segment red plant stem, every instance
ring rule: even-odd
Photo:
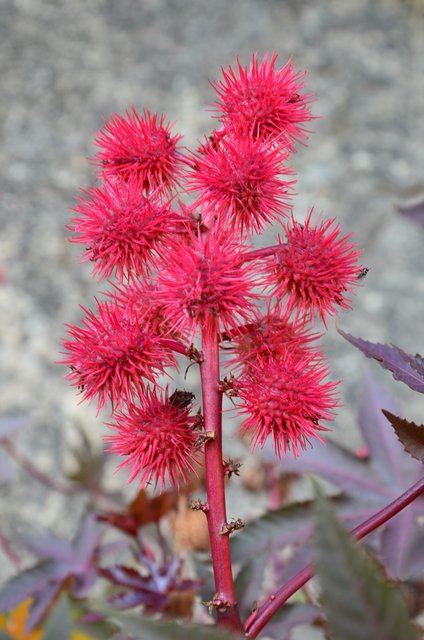
[[[279,589],[245,621],[244,625],[246,638],[256,638],[258,634],[281,606],[299,589],[312,577],[314,572],[313,565],[308,565]],[[353,529],[350,533],[358,540],[366,536],[396,515],[424,492],[424,478],[422,478],[399,497],[365,521]]]
[[[3,448],[24,470],[42,484],[55,491],[68,495],[74,495],[81,492],[81,488],[70,484],[65,484],[52,479],[40,469],[28,458],[16,449],[12,442],[8,438],[4,438],[0,444]]]
[[[204,429],[206,433],[213,436],[205,441],[205,462],[207,501],[206,515],[208,524],[216,592],[211,604],[217,611],[218,623],[235,631],[243,633],[243,629],[234,590],[229,541],[229,535],[220,533],[227,522],[226,511],[222,449],[222,395],[219,389],[220,377],[218,337],[210,335],[204,331],[202,335],[202,350],[204,359],[200,366],[202,390]]]
[[[20,557],[16,554],[6,538],[0,533],[0,548],[14,566],[17,571],[22,570],[22,563]]]
[[[177,353],[179,353],[188,357],[189,353],[188,347],[182,343],[176,340],[165,338],[161,340],[161,342],[162,346],[176,352]]]
[[[268,464],[266,468],[268,484],[268,505],[270,510],[274,510],[278,508],[281,504],[281,493],[279,485],[279,476],[275,464]]]

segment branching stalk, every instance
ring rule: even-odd
[[[203,404],[204,431],[214,435],[205,442],[205,460],[207,503],[206,513],[208,524],[216,592],[211,604],[217,610],[218,620],[220,624],[239,632],[243,631],[234,590],[230,552],[229,535],[223,535],[222,531],[227,523],[226,510],[222,448],[222,395],[219,390],[220,371],[219,366],[219,353],[217,336],[211,336],[203,331],[202,338],[202,348],[204,359],[200,366]]]

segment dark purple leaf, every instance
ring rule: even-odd
[[[267,558],[265,554],[257,553],[245,562],[245,563],[238,573],[234,583],[235,592],[239,607],[242,617],[248,617],[252,611],[254,602],[256,602],[260,594],[264,578],[264,573],[266,566]]]
[[[404,569],[404,575],[411,580],[422,581],[424,573],[424,530],[422,525],[415,529],[415,536],[409,547],[406,551],[403,563]]]
[[[71,541],[48,534],[39,535],[27,533],[25,533],[19,536],[20,541],[35,555],[41,559],[49,559],[64,562],[72,562],[73,556],[73,551]]]
[[[315,559],[315,551],[312,542],[313,527],[311,522],[311,538],[307,543],[296,549],[291,557],[289,557],[287,561],[282,564],[281,569],[278,573],[278,580],[277,584],[282,584],[288,581],[302,570],[307,564],[311,564]]]
[[[25,624],[25,631],[28,633],[41,622],[57,598],[62,588],[62,583],[54,582],[47,585],[44,589],[39,591],[32,596],[33,600],[31,604]]]
[[[398,211],[404,216],[409,219],[422,226],[424,226],[424,197],[421,195],[420,197],[412,201],[401,204],[397,206]]]
[[[305,451],[296,459],[287,457],[284,461],[284,471],[290,473],[313,473],[327,480],[347,494],[360,500],[362,503],[380,505],[385,501],[389,501],[394,494],[382,485],[375,476],[369,473],[369,463],[365,460],[361,460],[353,453],[342,447],[328,438],[325,443],[315,442],[313,447]]]
[[[22,417],[4,417],[0,418],[0,439],[7,438],[15,434],[17,431],[26,426],[28,426],[29,422],[27,418],[20,416]]]
[[[381,550],[379,556],[381,561],[384,565],[388,574],[392,579],[401,580],[407,580],[410,576],[409,550],[414,547],[417,541],[417,516],[413,509],[405,509],[387,523],[383,529],[381,536]]]
[[[383,640],[418,640],[418,635],[410,619],[407,609],[395,587],[384,578],[381,571],[366,555],[363,548],[355,543],[337,520],[330,505],[321,492],[317,492],[316,505],[317,571],[322,591],[321,601],[331,629],[335,638],[362,640],[376,639]]]
[[[97,568],[91,563],[84,571],[80,573],[73,576],[71,591],[72,596],[76,598],[82,598],[86,597],[94,585],[98,578]]]
[[[44,588],[50,582],[55,579],[56,573],[56,568],[53,562],[43,562],[29,569],[19,573],[6,583],[0,590],[0,612],[7,612],[13,609],[17,606],[24,600],[32,596],[39,590]]]
[[[73,544],[74,548],[75,560],[83,567],[90,561],[96,548],[99,535],[98,529],[95,518],[92,514],[88,514],[84,520],[81,528]]]
[[[388,422],[382,412],[382,408],[386,407],[391,411],[399,411],[398,407],[392,400],[388,393],[375,381],[371,375],[367,375],[364,379],[361,390],[358,411],[358,423],[368,451],[369,463],[381,483],[388,488],[393,498],[396,493],[401,493],[407,486],[413,482],[416,474],[415,465],[410,463]]]
[[[110,604],[119,609],[126,609],[141,605],[149,609],[153,609],[155,611],[163,611],[169,602],[169,599],[167,595],[162,593],[147,591],[139,591],[141,590],[133,591],[129,590],[127,591],[114,594],[109,600]]]
[[[411,366],[409,358],[413,357],[403,352],[395,346],[377,343],[373,343],[353,336],[338,329],[340,334],[353,345],[363,352],[366,357],[374,359],[384,368],[390,371],[395,379],[406,384],[412,389],[424,394],[424,375],[420,373],[417,369]]]
[[[424,425],[418,425],[405,419],[403,419],[393,414],[389,411],[383,409],[382,412],[386,417],[392,426],[399,440],[403,446],[406,452],[416,459],[423,463],[424,461]]]
[[[398,347],[396,345],[395,347],[401,355],[411,366],[413,368],[424,377],[424,358],[418,353],[414,355],[408,354]]]
[[[154,620],[145,616],[125,614],[109,609],[104,609],[103,612],[108,619],[130,635],[136,640],[236,640],[241,637],[233,631],[229,631],[218,627],[215,625],[195,624],[185,621],[170,620],[172,621]]]
[[[0,591],[0,610],[9,611],[29,597],[33,599],[27,623],[28,629],[38,624],[46,613],[59,592],[66,584],[74,597],[81,597],[86,595],[98,577],[94,561],[96,542],[94,534],[95,524],[91,516],[86,519],[73,547],[69,542],[50,535],[36,536],[24,535],[23,540],[24,544],[34,553],[45,560],[29,570],[23,571],[6,583]],[[73,578],[69,585],[66,581],[69,577]]]
[[[266,634],[279,640],[289,640],[292,636],[291,631],[296,627],[300,625],[310,625],[323,617],[319,607],[312,604],[298,604],[288,605],[286,604],[271,620],[266,627]]]
[[[112,582],[116,585],[123,586],[133,589],[140,590],[144,590],[153,584],[152,578],[150,575],[146,576],[141,575],[135,568],[119,565],[99,569],[99,574]]]
[[[242,535],[235,537],[231,540],[232,558],[237,562],[246,562],[264,553],[268,554],[287,545],[298,543],[302,544],[311,534],[311,517],[313,502],[308,502],[285,506],[273,511],[269,511],[251,523],[247,523]]]
[[[181,579],[181,559],[176,555],[169,561],[161,565],[156,564],[153,560],[142,554],[135,554],[147,573],[141,574],[134,568],[121,565],[98,569],[99,574],[116,585],[126,589],[113,594],[109,602],[121,610],[141,605],[152,611],[161,611],[166,607],[171,604],[170,593],[177,591],[184,592],[198,588],[201,584],[199,580]]]

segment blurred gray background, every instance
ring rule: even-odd
[[[97,286],[90,276],[90,266],[77,264],[80,247],[68,244],[65,226],[77,189],[89,185],[92,175],[85,157],[94,155],[93,135],[102,125],[102,118],[134,106],[165,113],[190,146],[214,125],[205,106],[214,99],[207,80],[219,77],[220,67],[234,63],[237,53],[246,64],[252,52],[277,51],[281,65],[292,55],[297,69],[307,69],[309,90],[316,93],[314,135],[293,161],[299,174],[296,209],[302,217],[311,205],[328,216],[337,216],[346,232],[353,231],[370,271],[355,300],[353,311],[340,319],[341,328],[373,341],[391,341],[411,352],[423,352],[424,324],[424,231],[396,213],[395,205],[423,191],[424,101],[424,9],[422,0],[285,0],[0,0],[0,123],[2,134],[0,153],[0,263],[5,275],[0,291],[0,415],[26,415],[31,426],[16,436],[16,444],[49,472],[59,474],[77,426],[82,426],[101,447],[101,420],[95,417],[95,406],[79,405],[75,391],[63,380],[64,368],[57,365],[64,322],[79,322],[79,304],[89,305]],[[45,526],[66,534],[79,512],[78,501],[47,492],[15,467],[12,481],[0,484],[1,532],[8,537],[29,526]],[[366,367],[378,370],[331,328],[326,342],[335,378],[344,378],[340,391],[345,405],[334,427],[334,436],[351,445],[360,444],[354,429],[356,394]],[[386,387],[405,403],[405,416],[423,422],[423,399],[394,381],[384,372]],[[0,579],[13,570],[0,552]]]

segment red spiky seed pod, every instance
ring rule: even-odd
[[[163,372],[166,366],[175,365],[175,360],[171,352],[163,348],[160,337],[154,333],[148,323],[142,321],[144,317],[134,314],[130,316],[117,306],[107,302],[97,302],[97,313],[83,308],[86,315],[82,321],[82,326],[67,325],[70,339],[62,341],[66,357],[61,361],[70,367],[70,373],[66,376],[73,384],[81,389],[84,399],[90,400],[97,396],[99,410],[110,400],[113,410],[125,403],[131,402],[136,394],[142,394],[146,381],[154,382],[158,373]]]
[[[110,451],[126,458],[117,468],[125,467],[130,469],[129,483],[137,479],[141,488],[151,483],[163,489],[167,482],[178,488],[181,481],[186,482],[189,474],[195,472],[195,467],[198,462],[197,446],[196,417],[190,417],[191,401],[186,403],[176,402],[174,394],[168,396],[168,389],[161,391],[147,389],[139,401],[140,405],[130,404],[125,412],[115,413],[115,422],[108,425],[115,431],[114,435],[107,436],[106,439],[110,445]]]
[[[243,265],[244,246],[239,243],[231,232],[220,232],[195,235],[189,231],[185,237],[181,236],[174,239],[158,268],[158,281],[157,300],[162,308],[165,319],[172,326],[172,330],[187,333],[191,338],[199,327],[211,335],[216,335],[219,331],[237,327],[241,321],[248,320],[253,301],[256,297],[252,292],[254,284],[250,265]]]
[[[154,196],[146,197],[138,180],[130,178],[126,183],[106,180],[100,188],[94,188],[84,192],[85,196],[80,198],[77,205],[74,209],[80,216],[73,218],[70,228],[76,235],[70,238],[71,242],[84,244],[87,248],[82,257],[82,262],[90,261],[94,263],[93,275],[99,279],[108,278],[115,273],[119,281],[130,279],[145,272],[161,242],[173,229],[173,215],[168,205]]]
[[[320,334],[310,332],[303,323],[291,322],[288,316],[281,312],[277,307],[262,315],[256,313],[253,322],[241,327],[232,337],[231,345],[229,352],[234,354],[228,361],[227,365],[236,370],[242,368],[247,372],[251,366],[255,367],[258,362],[264,362],[268,361],[271,367],[274,360],[284,359],[288,353],[308,357],[317,351],[316,343],[319,338]]]
[[[211,83],[218,96],[218,101],[212,105],[222,123],[227,130],[240,132],[256,138],[269,138],[293,151],[296,141],[305,141],[308,132],[303,124],[313,119],[309,106],[313,96],[309,94],[303,94],[305,72],[296,71],[290,59],[280,70],[276,68],[277,56],[275,52],[270,58],[267,52],[260,62],[257,54],[253,54],[249,67],[244,67],[237,57],[237,68],[222,69],[223,80]]]
[[[291,175],[292,171],[283,165],[288,155],[266,142],[241,135],[222,138],[218,144],[206,143],[195,157],[194,169],[188,181],[189,190],[201,192],[195,204],[202,207],[202,222],[208,226],[212,226],[216,218],[218,225],[234,228],[241,233],[259,232],[268,224],[275,220],[281,220],[291,212],[291,206],[288,202],[294,181],[282,180],[282,174]]]
[[[361,269],[358,260],[361,253],[350,240],[351,234],[342,237],[340,226],[334,219],[318,222],[315,226],[311,222],[312,209],[303,225],[293,219],[291,226],[285,226],[286,239],[279,239],[279,245],[274,257],[267,262],[267,273],[263,284],[273,287],[271,293],[281,301],[287,313],[293,314],[296,319],[314,322],[314,317],[318,315],[326,327],[327,317],[337,315],[339,310],[352,308],[348,296],[361,281],[357,279]]]
[[[182,136],[171,134],[172,125],[165,123],[164,117],[156,113],[152,115],[146,108],[140,115],[133,106],[131,111],[126,111],[125,117],[114,113],[96,137],[95,144],[101,149],[92,162],[101,168],[101,176],[119,178],[125,181],[135,177],[146,192],[157,189],[162,192],[169,192],[177,185],[182,173],[182,155],[178,148],[178,143]]]
[[[272,367],[266,360],[249,369],[249,375],[244,377],[237,383],[238,401],[242,404],[238,409],[239,414],[248,416],[240,427],[241,433],[252,435],[252,448],[263,447],[267,439],[271,438],[276,455],[281,458],[282,454],[286,455],[291,450],[295,456],[310,443],[313,438],[321,439],[319,433],[327,430],[319,421],[334,419],[332,410],[339,405],[334,391],[337,383],[324,381],[328,374],[328,367],[323,358],[318,359],[317,354],[307,357],[293,353],[286,355],[285,360],[275,360]]]

